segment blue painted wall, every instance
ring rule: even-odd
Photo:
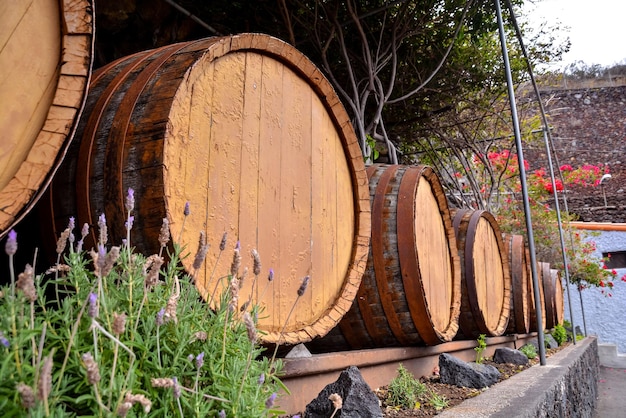
[[[599,343],[612,343],[617,344],[619,353],[626,353],[626,283],[618,279],[626,273],[626,268],[618,269],[618,278],[614,283],[614,288],[602,294],[600,288],[584,289],[582,293],[587,330],[588,335],[597,335]],[[593,236],[589,238],[596,242],[597,249],[595,255],[601,259],[603,253],[614,251],[626,251],[626,232],[618,231],[602,231],[599,236]],[[569,292],[572,298],[572,306],[575,325],[579,326],[584,331],[579,293],[574,285],[570,285]],[[566,290],[564,297],[565,301],[565,319],[571,320],[568,299]],[[611,297],[605,296],[609,291],[612,295]]]

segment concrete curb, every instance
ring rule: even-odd
[[[469,399],[457,406],[445,411],[438,416],[443,418],[514,417],[544,417],[565,416],[592,417],[596,406],[599,367],[597,338],[589,337],[548,358],[545,366],[535,366],[492,387],[475,398]]]

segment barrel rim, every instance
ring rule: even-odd
[[[419,185],[419,181],[422,177],[427,181],[433,190],[433,194],[438,204],[444,225],[444,230],[450,231],[450,228],[445,228],[445,221],[450,222],[448,205],[440,181],[431,167],[425,165],[409,166],[402,177],[399,191],[398,216],[397,232],[398,236],[400,265],[411,316],[420,335],[425,342],[432,345],[451,340],[456,334],[458,330],[458,319],[460,314],[461,288],[461,281],[456,240],[449,236],[448,242],[448,253],[451,260],[452,276],[452,299],[450,309],[450,318],[444,329],[438,329],[432,321],[432,316],[428,309],[428,304],[423,285],[418,288],[410,285],[409,277],[416,271],[418,280],[422,282],[421,272],[419,268],[419,257],[417,253],[417,247],[408,243],[415,243],[415,225],[414,220],[416,216],[415,199]],[[400,245],[401,241],[406,245]],[[448,217],[444,216],[447,211]]]
[[[241,51],[254,51],[272,56],[288,67],[305,80],[315,92],[327,111],[340,137],[352,181],[354,210],[355,209],[353,247],[345,279],[332,307],[310,324],[303,329],[283,332],[269,331],[262,336],[262,340],[267,343],[289,343],[310,341],[314,337],[326,335],[350,309],[360,285],[368,257],[371,231],[371,214],[369,190],[365,165],[357,137],[350,119],[335,90],[328,80],[312,61],[290,44],[269,35],[253,33],[244,33],[236,35],[219,38],[204,52],[213,60],[230,52]]]
[[[462,250],[465,268],[465,279],[462,279],[462,283],[468,294],[467,300],[470,308],[472,319],[472,326],[476,327],[480,333],[483,333],[489,336],[496,336],[501,335],[505,332],[508,325],[510,314],[511,288],[511,279],[508,258],[504,256],[504,245],[500,228],[493,214],[485,210],[480,210],[458,209],[454,215],[453,223],[458,237],[460,230],[461,224],[467,223],[467,230],[464,237],[464,241]],[[467,271],[471,272],[471,276],[474,277],[475,273],[473,262],[473,245],[468,246],[467,241],[470,237],[472,243],[475,242],[476,232],[480,219],[486,219],[492,228],[500,253],[501,264],[503,269],[504,289],[503,302],[501,311],[499,315],[499,321],[493,329],[488,328],[484,316],[476,298],[468,297],[477,294],[474,280],[467,280]],[[463,334],[472,334],[471,329],[463,329],[465,321],[461,319],[460,323]],[[469,324],[465,324],[465,328],[469,328]]]
[[[528,305],[530,304],[530,296],[528,293],[528,286],[529,274],[525,257],[525,251],[524,236],[517,234],[505,234],[509,239],[505,241],[509,248],[510,267],[513,309],[512,309],[515,331],[521,333],[526,333],[530,332],[530,310]]]
[[[18,178],[21,168],[0,192],[0,199],[4,194],[9,194],[12,202],[19,198],[22,202],[10,207],[2,209],[3,214],[8,217],[4,220],[0,220],[0,240],[26,216],[45,193],[64,158],[76,133],[78,122],[85,107],[94,59],[95,37],[95,6],[93,0],[78,0],[70,2],[59,2],[61,24],[59,29],[62,33],[61,40],[61,49],[59,57],[59,77],[57,81],[57,91],[49,109],[48,114],[36,139],[28,154],[24,159],[24,164],[42,148],[55,147],[45,136],[49,134],[60,134],[54,130],[46,131],[46,125],[58,118],[54,113],[55,108],[63,108],[68,123],[65,132],[59,133],[65,135],[64,140],[56,146],[56,157],[48,161],[49,165],[45,174],[38,179],[30,178],[28,188],[24,187],[23,179]],[[71,103],[55,104],[59,85],[65,80],[74,80],[72,90],[81,92],[80,98]],[[80,43],[80,39],[87,39],[87,50],[81,51],[84,55],[77,54],[75,49],[70,48],[65,45]],[[28,190],[26,194],[16,197],[15,190]],[[81,67],[85,72],[77,71],[76,67]]]

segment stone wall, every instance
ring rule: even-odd
[[[601,187],[590,188],[574,187],[569,190],[568,197],[570,212],[578,214],[583,221],[599,221],[626,222],[626,86],[610,87],[561,90],[544,90],[541,94],[549,121],[557,159],[560,165],[567,164],[574,166],[580,166],[586,164],[608,166],[612,178],[604,186],[608,209],[604,209],[603,191]],[[547,167],[547,158],[542,140],[540,145],[530,146],[524,150],[526,158],[533,168]],[[530,95],[524,94],[520,100],[526,102],[536,100]]]

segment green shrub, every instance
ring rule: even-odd
[[[562,325],[556,325],[553,329],[551,333],[552,336],[558,344],[559,346],[566,342],[568,338],[567,337],[567,333],[565,329]]]
[[[175,245],[166,265],[158,254],[147,257],[134,253],[128,241],[121,247],[108,247],[106,241],[106,221],[101,216],[99,249],[88,254],[81,251],[82,239],[75,245],[73,237],[73,220],[58,243],[59,256],[69,246],[64,264],[54,267],[51,278],[35,277],[30,266],[16,279],[13,266],[13,255],[17,249],[17,236],[12,230],[5,246],[10,266],[10,285],[0,289],[0,408],[4,416],[135,416],[149,413],[151,417],[193,416],[212,417],[261,417],[281,413],[274,408],[277,391],[283,387],[277,376],[282,364],[262,356],[263,349],[258,345],[255,319],[259,312],[255,306],[243,312],[233,308],[238,286],[229,286],[214,311],[203,302],[191,280],[180,270],[180,247]],[[204,261],[203,246],[197,252]],[[168,231],[159,239],[169,240]],[[130,210],[126,221],[132,226]]]
[[[398,370],[398,375],[389,383],[386,401],[390,406],[399,407],[409,409],[415,409],[419,408],[419,399],[426,391],[426,386],[413,377],[413,375],[400,363]]]
[[[486,335],[481,333],[477,339],[477,347],[474,348],[477,354],[476,355],[476,363],[480,364],[481,363],[482,363],[484,359],[482,355],[487,346],[485,341]]]
[[[536,348],[531,344],[527,344],[523,346],[518,350],[520,351],[524,354],[530,359],[534,359],[537,355]]]
[[[439,411],[448,407],[449,403],[445,396],[439,395],[434,392],[431,392],[429,399],[429,404],[437,411]]]

